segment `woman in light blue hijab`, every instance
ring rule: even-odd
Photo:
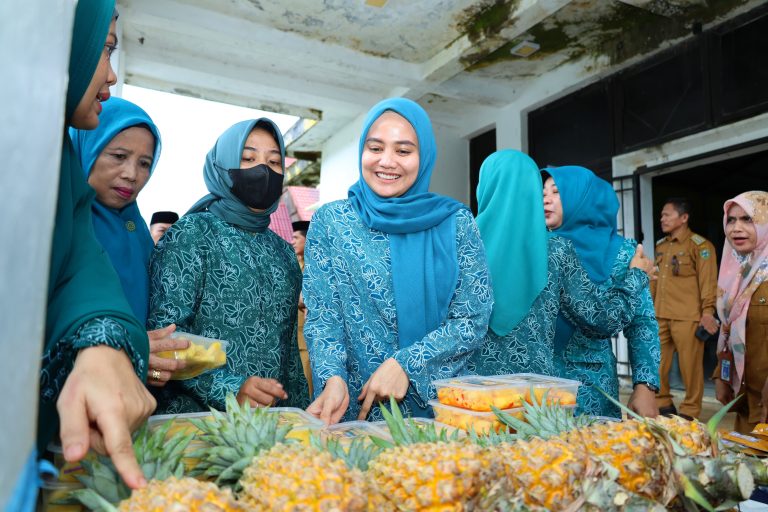
[[[142,325],[146,324],[149,295],[149,258],[154,245],[147,227],[136,202],[137,197],[151,176],[160,156],[161,146],[159,131],[147,113],[137,105],[121,98],[112,98],[103,104],[99,126],[93,130],[81,130],[70,128],[70,136],[89,183],[96,192],[96,198],[92,207],[94,230],[97,238],[107,253],[120,279],[123,289],[135,315]]]
[[[365,119],[359,145],[359,180],[349,189],[349,198],[322,206],[312,218],[305,249],[304,299],[308,309],[305,336],[310,355],[316,399],[308,410],[329,424],[343,419],[380,419],[379,401],[394,395],[407,415],[429,416],[428,401],[436,396],[431,380],[463,374],[470,355],[480,344],[485,333],[492,303],[483,248],[472,215],[462,203],[427,191],[437,155],[432,125],[426,112],[416,102],[403,98],[391,98],[374,105]]]
[[[637,242],[618,236],[617,229],[618,199],[611,185],[588,169],[578,166],[564,166],[545,169],[542,174],[545,179],[544,204],[547,226],[553,235],[571,240],[580,261],[592,281],[603,284],[610,279],[621,280],[636,250]],[[555,335],[555,365],[557,375],[582,382],[578,397],[578,412],[595,415],[621,417],[621,411],[597,389],[601,389],[618,400],[618,384],[617,363],[609,338],[589,336],[561,314],[558,318]],[[653,303],[649,287],[640,290],[641,305],[622,334],[627,337],[634,390],[629,402],[629,407],[640,414],[653,417],[659,414],[654,399],[659,384],[660,345]]]
[[[555,369],[553,365],[555,324],[559,313],[587,332],[608,336],[619,331],[629,322],[638,303],[634,295],[648,283],[647,275],[639,269],[630,269],[623,280],[608,283],[602,287],[595,285],[579,263],[571,243],[564,238],[547,236],[541,202],[542,182],[538,167],[530,157],[516,150],[501,150],[490,155],[482,164],[477,192],[478,202],[478,224],[487,253],[495,303],[487,336],[481,349],[473,355],[471,369],[478,374],[491,375],[530,372],[554,376]]]

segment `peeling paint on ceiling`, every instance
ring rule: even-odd
[[[300,151],[318,151],[323,142],[382,97],[402,94],[422,102],[439,119],[460,124],[460,112],[484,112],[505,107],[527,91],[531,83],[562,68],[573,69],[570,80],[584,80],[596,73],[607,72],[691,37],[694,26],[710,24],[763,4],[765,0],[474,0],[389,0],[383,8],[370,7],[360,0],[119,0],[123,32],[121,43],[128,83],[219,101],[258,106],[321,121],[291,146]],[[539,44],[540,50],[526,59],[510,55],[510,49],[525,39]]]

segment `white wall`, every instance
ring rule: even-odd
[[[322,153],[320,192],[320,203],[324,204],[334,200],[346,198],[349,187],[357,181],[359,176],[358,164],[359,138],[365,114],[361,114],[351,123],[341,130],[323,146]],[[468,148],[468,141],[460,135],[439,126],[434,126],[438,152],[438,157],[430,188],[431,191],[447,195],[469,205]]]
[[[365,113],[363,113],[325,143],[322,149],[321,178],[319,188],[320,203],[324,204],[334,200],[346,198],[349,187],[357,181],[359,175],[358,164],[358,144]]]
[[[434,127],[438,156],[431,182],[430,191],[451,197],[469,205],[469,144],[467,138],[436,125]]]
[[[43,341],[51,237],[58,184],[68,60],[74,4],[71,0],[32,2],[24,0],[4,0],[0,6],[0,68],[7,79],[0,81],[0,152],[3,156],[4,171],[0,173],[0,189],[4,192],[0,206],[0,238],[2,245],[0,252],[0,352],[7,357],[0,358],[0,389],[4,391],[0,406],[0,509],[5,509],[18,477],[36,441],[37,407],[40,359]]]

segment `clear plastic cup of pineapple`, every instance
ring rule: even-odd
[[[46,475],[42,478],[40,490],[40,506],[38,510],[41,512],[81,512],[85,509],[79,504],[66,504],[62,502],[67,500],[71,492],[85,487],[78,482],[74,483],[61,481],[52,475]]]
[[[579,381],[544,375],[529,373],[520,373],[489,377],[496,381],[513,384],[514,386],[522,385],[525,395],[525,401],[529,403],[534,403],[534,397],[536,402],[541,404],[546,403],[547,405],[558,404],[565,406],[571,406],[576,404],[578,390],[581,385]]]
[[[64,459],[62,447],[58,442],[50,442],[46,449],[53,455],[53,461],[54,467],[59,471],[58,481],[64,483],[79,484],[78,475],[86,476],[86,472],[82,465],[82,461],[74,462],[68,462]],[[93,451],[89,451],[83,459],[91,461],[96,460],[96,455]]]
[[[186,367],[171,374],[171,380],[186,380],[200,375],[205,372],[222,366],[226,364],[227,341],[214,339],[179,331],[176,331],[169,336],[173,339],[184,339],[190,342],[189,348],[182,350],[160,352],[156,355],[164,358],[182,360],[186,361]]]

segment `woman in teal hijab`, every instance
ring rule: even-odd
[[[121,281],[124,292],[136,317],[142,324],[146,324],[149,295],[149,260],[154,244],[137,204],[136,199],[150,177],[159,159],[161,147],[159,131],[147,113],[137,105],[121,98],[112,98],[103,105],[99,126],[93,130],[78,130],[70,127],[70,136],[89,183],[97,192],[92,208],[94,227],[97,238],[106,251]]]
[[[381,419],[378,402],[392,396],[399,400],[405,415],[429,416],[428,401],[436,396],[431,381],[464,373],[469,356],[479,345],[486,330],[492,304],[483,248],[472,216],[462,203],[427,191],[437,156],[434,136],[428,115],[416,102],[403,98],[391,98],[376,104],[366,116],[359,144],[359,180],[349,189],[349,198],[322,206],[313,217],[305,248],[304,298],[308,311],[304,332],[310,354],[316,400],[307,410],[330,424],[343,419]]]
[[[144,386],[148,353],[147,333],[132,312],[113,267],[94,235],[91,213],[94,192],[88,185],[65,128],[69,126],[85,130],[98,127],[101,102],[109,98],[109,87],[116,79],[109,62],[109,56],[116,46],[114,1],[104,0],[79,0],[76,7],[71,51],[59,188],[52,248],[40,390],[38,446],[45,447],[59,429],[65,458],[70,461],[80,460],[91,446],[108,453],[128,485],[136,488],[146,483],[130,446],[130,430],[139,426],[155,407],[154,401]]]
[[[612,186],[584,167],[576,166],[547,168],[541,173],[545,179],[544,204],[547,225],[552,235],[565,238],[572,242],[580,261],[592,281],[602,284],[609,279],[621,280],[636,250],[637,242],[618,236],[617,229],[618,199]],[[600,389],[617,399],[619,393],[617,365],[610,340],[603,337],[592,337],[584,333],[561,313],[558,317],[555,335],[555,359],[556,373],[560,376],[578,380],[584,384],[578,391],[578,412],[595,415],[621,417],[621,410],[600,393]],[[627,337],[634,390],[629,402],[630,408],[643,415],[652,417],[658,414],[654,397],[659,385],[660,346],[657,325],[650,289],[647,287],[641,291],[641,305],[622,334]]]
[[[559,237],[547,237],[544,215],[541,209],[541,176],[535,162],[523,153],[513,150],[501,150],[490,155],[481,166],[478,188],[478,225],[487,251],[494,296],[494,306],[488,333],[481,350],[474,354],[472,368],[476,373],[488,375],[531,372],[554,376],[553,362],[555,322],[559,312],[586,331],[607,336],[620,330],[629,322],[636,307],[635,293],[648,283],[647,275],[640,270],[633,269],[626,273],[626,279],[601,287],[592,283],[577,259],[571,242]]]
[[[224,410],[226,394],[234,393],[239,401],[261,406],[277,404],[305,408],[309,401],[307,382],[303,372],[297,340],[297,318],[301,278],[301,271],[291,245],[269,229],[270,215],[278,206],[282,191],[285,151],[280,129],[268,118],[238,122],[223,133],[206,157],[203,175],[209,194],[196,203],[158,242],[150,262],[150,301],[149,328],[158,328],[175,323],[181,331],[228,341],[226,365],[188,380],[170,382],[157,392],[159,413],[178,413],[204,411],[211,407]]]

